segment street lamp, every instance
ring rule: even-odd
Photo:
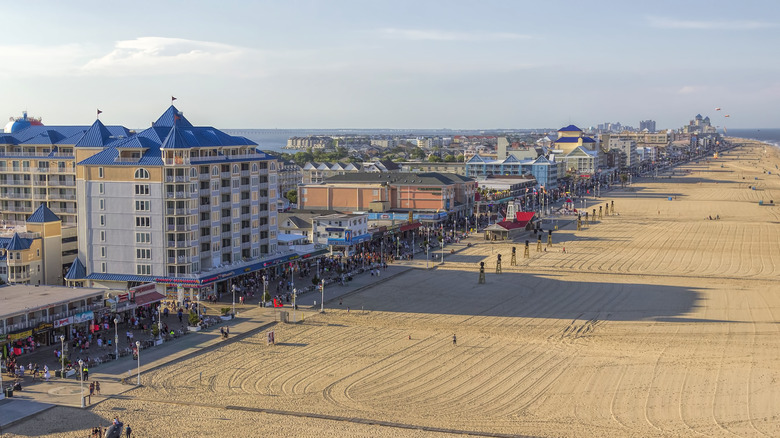
[[[321,312],[319,313],[324,313],[324,291],[325,283],[324,278],[321,282]]]
[[[65,379],[64,369],[65,353],[64,348],[64,344],[65,336],[60,334],[60,338],[62,346],[60,354],[61,369],[61,373],[60,377]]]
[[[140,341],[136,341],[135,345],[136,345],[137,366],[137,386],[140,386]]]
[[[115,339],[114,341],[115,345],[115,360],[118,359],[118,326],[118,318],[114,318],[115,332]]]
[[[161,302],[158,306],[158,334],[160,342],[162,343],[163,338],[162,325],[162,318],[161,320],[162,312],[162,304]]]
[[[83,381],[84,377],[83,370],[83,365],[84,363],[82,359],[79,359],[78,364],[79,364],[80,382],[81,407],[84,408],[85,406],[84,394],[83,389]]]
[[[295,288],[293,288],[293,309],[294,313],[293,318],[293,322],[297,322],[296,315],[296,311],[297,307],[296,303],[297,293],[297,289]]]
[[[232,290],[232,313],[234,317],[235,315],[235,299],[236,285],[234,284],[233,283],[231,288]]]

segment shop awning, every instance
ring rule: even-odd
[[[136,306],[140,306],[152,303],[158,302],[165,298],[165,296],[157,291],[149,292],[140,295],[136,295],[135,300]]]
[[[422,226],[422,224],[418,222],[417,223],[407,224],[400,227],[400,231],[403,232],[411,230],[416,229]]]

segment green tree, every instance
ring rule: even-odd
[[[446,162],[453,162],[457,159],[452,154],[448,154],[444,156],[443,160]]]
[[[459,154],[455,157],[455,161],[458,162],[464,162],[465,158],[463,154]]]
[[[441,162],[442,160],[439,156],[435,155],[432,155],[428,157],[428,161],[431,162]]]
[[[297,190],[295,189],[290,189],[285,195],[285,196],[290,202],[291,203],[296,204],[297,202]]]

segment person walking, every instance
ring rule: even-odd
[[[452,338],[453,346],[456,346],[457,342],[457,339],[455,334],[453,334]]]
[[[97,395],[100,395],[100,385],[99,381],[96,381],[94,382],[95,386],[95,391]]]
[[[129,424],[125,427],[126,438],[131,438],[132,429],[131,428]]]

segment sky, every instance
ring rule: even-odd
[[[681,127],[699,113],[728,128],[780,128],[777,112],[780,101],[780,1],[763,1],[538,1],[380,0],[330,1],[142,1],[43,1],[15,3],[4,8],[4,38],[0,45],[0,85],[4,90],[0,104],[8,117],[26,110],[50,125],[93,123],[98,108],[104,123],[144,129],[166,109],[175,95],[175,104],[193,124],[229,128],[448,128],[452,129],[555,128],[571,124],[586,127],[610,121],[638,127],[640,120],[654,119],[659,129]]]

